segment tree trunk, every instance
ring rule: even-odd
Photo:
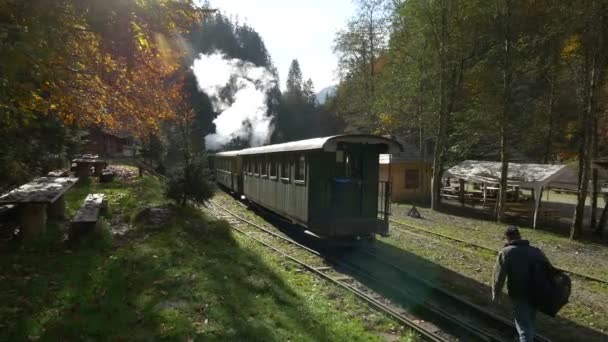
[[[440,113],[439,125],[434,152],[433,169],[431,192],[431,210],[438,210],[440,202],[440,197],[441,181],[443,165],[443,157],[445,140],[447,133],[448,115],[442,110]]]
[[[551,74],[550,81],[550,90],[548,108],[548,130],[546,140],[546,148],[545,152],[544,163],[547,164],[551,161],[553,135],[554,117],[553,119],[554,114],[553,111],[554,107],[555,87],[555,76]]]
[[[433,176],[431,190],[431,210],[438,210],[440,202],[441,176],[442,176],[444,152],[447,135],[447,126],[449,123],[449,113],[447,110],[447,79],[448,73],[447,48],[448,33],[447,22],[448,14],[447,1],[443,0],[441,3],[441,26],[440,37],[438,42],[440,69],[439,81],[440,97],[439,120],[439,125],[437,131],[434,155],[433,168]]]
[[[582,230],[585,213],[585,203],[588,190],[590,158],[590,130],[591,122],[590,118],[593,108],[596,83],[596,57],[594,47],[588,47],[587,53],[591,53],[591,61],[586,60],[585,77],[585,107],[579,116],[579,149],[578,153],[579,163],[578,189],[577,202],[570,231],[570,239],[578,239],[582,234]]]
[[[511,101],[512,75],[512,59],[511,52],[512,48],[511,25],[511,0],[505,0],[505,12],[503,18],[504,49],[503,60],[503,108],[500,123],[500,138],[501,144],[500,148],[501,160],[501,174],[499,196],[496,217],[498,222],[504,221],[504,216],[507,196],[507,182],[509,162],[508,147],[509,122]]]
[[[599,191],[598,186],[598,170],[594,168],[591,170],[592,174],[592,190],[591,207],[590,230],[596,230],[597,218],[597,211]],[[594,159],[598,157],[598,148],[597,144],[598,136],[598,121],[596,117],[592,121],[593,126],[592,131],[593,131],[591,139],[592,140],[591,155]]]
[[[608,214],[608,195],[605,195],[604,198],[605,205],[601,215],[600,218],[599,222],[596,228],[595,233],[601,236],[605,225]]]

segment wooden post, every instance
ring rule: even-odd
[[[100,176],[102,171],[105,167],[105,166],[107,166],[102,163],[95,163],[94,166],[94,176]]]
[[[533,189],[533,194],[535,202],[534,207],[533,224],[533,228],[536,229],[536,226],[538,217],[538,213],[541,205],[543,188],[542,187],[537,191]]]
[[[465,204],[465,188],[464,190],[465,184],[465,180],[463,179],[459,179],[459,200],[462,206],[466,205]]]
[[[46,232],[46,221],[47,219],[46,204],[32,204],[28,203],[19,205],[19,221],[23,230],[23,235],[27,238],[35,237],[41,235]]]
[[[62,195],[53,203],[49,205],[48,204],[47,213],[49,218],[57,219],[61,220],[65,219],[65,199],[64,195]]]
[[[86,181],[88,178],[90,174],[90,164],[85,162],[84,163],[80,162],[81,163],[77,163],[76,171],[76,175],[79,179],[79,181]]]

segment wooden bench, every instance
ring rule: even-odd
[[[71,239],[96,228],[99,220],[100,214],[107,209],[107,204],[104,200],[104,194],[89,194],[85,199],[82,206],[81,206],[72,220],[70,226],[70,230],[69,235]]]

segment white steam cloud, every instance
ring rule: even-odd
[[[229,59],[222,53],[216,52],[212,54],[201,54],[194,62],[192,68],[200,90],[208,95],[212,102],[215,111],[221,114],[213,121],[216,126],[216,133],[205,136],[206,147],[211,150],[217,150],[236,138],[248,141],[252,147],[261,146],[269,142],[273,130],[272,123],[272,116],[268,116],[267,94],[270,89],[276,86],[277,80],[268,69],[237,59]]]

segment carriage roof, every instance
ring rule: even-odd
[[[238,155],[240,151],[238,150],[236,151],[229,151],[217,153],[214,155],[217,157],[234,157]]]
[[[344,142],[349,143],[376,144],[381,144],[385,146],[385,153],[394,153],[402,151],[402,146],[394,140],[378,136],[370,135],[361,135],[352,134],[348,135],[341,135],[303,140],[246,149],[239,151],[233,151],[238,155],[249,155],[286,152],[293,152],[317,150],[321,150],[331,152],[337,150],[338,143]]]

